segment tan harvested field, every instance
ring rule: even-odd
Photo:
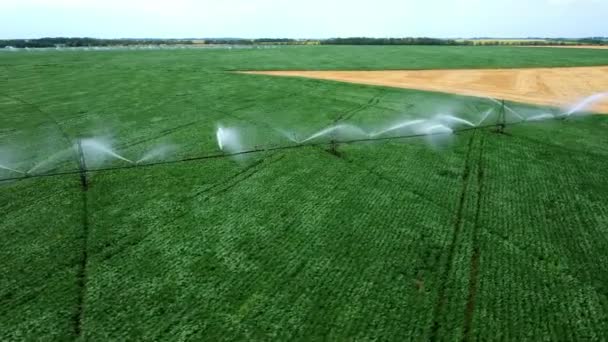
[[[279,76],[301,77],[371,85],[413,89],[482,97],[489,97],[532,104],[565,107],[581,99],[596,93],[608,91],[608,65],[599,67],[504,69],[439,70],[404,71],[399,70],[389,71],[258,71],[245,73]],[[601,113],[608,113],[608,97],[606,99],[595,104],[590,110]]]

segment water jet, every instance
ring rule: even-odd
[[[69,153],[72,152],[72,148],[67,148],[56,153],[39,163],[34,166],[25,173],[30,174],[31,174],[38,170],[42,169],[47,166],[51,164],[53,162],[60,160]]]
[[[477,126],[480,126],[491,114],[494,110],[494,108],[490,108],[489,110],[485,112],[481,119],[478,123]]]
[[[170,145],[161,145],[149,151],[141,158],[134,163],[137,164],[141,164],[141,163],[156,159],[160,159],[175,150],[174,146]]]
[[[459,124],[464,124],[473,127],[476,125],[469,121],[452,115],[441,114],[437,116],[437,119],[441,122],[451,122]]]
[[[84,154],[92,154],[96,153],[98,154],[105,155],[133,164],[135,163],[131,160],[126,158],[113,151],[109,144],[97,139],[90,138],[88,139],[82,139],[78,141],[78,148],[82,150]]]
[[[527,118],[526,121],[538,121],[550,119],[554,119],[555,117],[554,115],[546,113],[542,114],[541,114],[530,117]]]
[[[238,133],[235,128],[226,128],[218,125],[216,132],[216,138],[218,146],[221,151],[226,151],[232,153],[240,152],[242,149]]]
[[[523,116],[516,111],[510,107],[506,105],[504,100],[499,101],[493,98],[487,98],[489,99],[502,107],[516,116],[521,120],[523,121],[525,120]]]
[[[565,116],[570,116],[586,109],[597,102],[608,96],[608,92],[604,92],[602,93],[597,93],[587,97],[578,102],[572,106],[570,108],[565,114]]]
[[[453,130],[450,128],[444,125],[440,124],[436,124],[428,127],[424,129],[425,134],[429,135],[442,134],[452,134]]]
[[[367,138],[368,134],[358,127],[352,125],[346,124],[337,124],[339,125],[332,126],[324,129],[310,136],[302,141],[301,144],[317,138],[326,136],[330,134],[341,133],[344,135],[361,137],[362,136]]]
[[[414,126],[425,122],[425,120],[408,120],[396,124],[385,129],[380,131],[369,134],[370,137],[374,137],[393,131],[405,128]]]
[[[22,174],[24,174],[25,176],[26,173],[9,167],[4,165],[1,165],[0,163],[0,169],[2,169],[17,173]]]

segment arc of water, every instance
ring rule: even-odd
[[[445,125],[438,124],[429,127],[425,129],[426,134],[449,134],[453,133],[453,130]]]
[[[530,117],[525,120],[527,121],[538,121],[548,119],[552,119],[556,118],[551,114],[546,113],[542,114],[541,114]]]
[[[43,161],[39,163],[34,166],[29,170],[26,173],[30,174],[49,164],[53,161],[57,160],[60,157],[67,154],[73,150],[69,148],[60,151],[52,155]]]
[[[338,125],[332,126],[324,129],[318,132],[303,140],[301,143],[304,143],[324,135],[326,135],[340,129],[348,129],[353,130],[362,135],[363,135],[367,136],[368,134],[358,127],[350,125],[340,124]]]
[[[506,105],[505,104],[505,109],[506,109],[510,112],[516,116],[521,120],[525,120],[524,117],[510,107]]]
[[[437,117],[440,120],[452,121],[453,122],[465,124],[469,126],[473,127],[476,125],[471,122],[467,120],[451,115],[448,115],[442,114]]]
[[[505,104],[504,105],[505,109],[510,112],[516,116],[521,120],[524,121],[525,119],[523,116],[513,109]],[[503,103],[493,98],[487,98],[490,100],[502,106],[503,104]]]
[[[2,165],[0,165],[0,169],[3,169],[14,172],[21,174],[25,174],[26,173],[21,171]]]
[[[217,131],[216,132],[216,137],[218,145],[220,150],[223,150],[223,145],[224,131],[222,127],[218,127]]]
[[[82,146],[85,150],[88,149],[95,150],[106,154],[118,159],[125,161],[129,163],[134,164],[134,162],[120,155],[115,152],[108,146],[98,141],[91,139],[86,139],[81,142]]]
[[[239,135],[237,130],[233,128],[225,128],[219,125],[216,134],[218,146],[222,151],[227,150],[231,152],[241,151],[242,147],[239,140]]]
[[[600,93],[597,93],[587,97],[572,106],[564,115],[569,116],[585,109],[604,98],[604,97],[608,96],[608,92],[604,92]]]
[[[375,137],[392,131],[424,123],[426,121],[424,120],[407,120],[409,121],[402,122],[389,127],[387,129],[369,134],[370,137]]]
[[[494,110],[494,108],[490,108],[489,110],[485,112],[482,118],[478,123],[477,126],[480,126],[491,114]]]
[[[296,134],[292,132],[288,132],[284,130],[280,129],[276,129],[277,132],[286,138],[295,143],[299,143],[301,142],[297,140],[296,135]]]
[[[342,126],[340,125],[336,126],[334,126],[327,128],[326,128],[318,132],[303,140],[302,143],[304,143],[321,136],[327,134],[328,134],[339,129]]]
[[[145,155],[135,162],[135,164],[139,164],[156,158],[160,158],[169,153],[174,149],[174,146],[170,145],[160,145],[144,154]]]

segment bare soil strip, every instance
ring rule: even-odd
[[[414,89],[481,97],[489,97],[539,105],[566,107],[588,96],[601,92],[608,92],[608,65],[598,67],[540,68],[514,69],[481,69],[459,70],[410,70],[356,71],[253,71],[244,73],[279,76],[302,77],[370,85]],[[588,109],[600,113],[608,113],[608,97]]]

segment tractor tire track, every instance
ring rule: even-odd
[[[89,222],[88,195],[86,188],[83,188],[82,193],[83,206],[82,213],[82,234],[81,239],[82,241],[81,254],[77,272],[77,300],[75,309],[72,318],[73,332],[76,340],[82,336],[83,330],[83,323],[85,307],[85,300],[87,283],[88,249]]]
[[[433,314],[433,320],[429,340],[434,341],[440,340],[438,336],[440,325],[440,319],[445,307],[447,303],[446,293],[448,280],[452,267],[456,245],[459,236],[463,225],[463,216],[467,192],[468,192],[471,169],[471,155],[476,134],[475,131],[470,138],[468,143],[462,177],[462,187],[460,195],[454,220],[452,236],[440,281],[440,287],[436,303]]]
[[[571,147],[554,144],[549,142],[533,138],[528,136],[522,135],[515,135],[514,138],[518,140],[522,140],[527,142],[531,142],[542,146],[556,150],[560,150],[569,152],[573,155],[585,155],[591,157],[600,159],[601,158],[605,159],[608,155],[608,149],[604,149],[600,150],[602,152],[595,152],[590,150],[571,148]],[[595,151],[599,150],[596,146]]]
[[[265,161],[272,156],[270,156],[259,160],[248,166],[244,169],[231,176],[224,180],[213,185],[209,188],[198,192],[194,195],[185,197],[177,202],[180,206],[189,201],[207,192],[212,192],[212,195],[204,199],[205,202],[217,193],[225,192],[242,182],[248,179],[263,168],[249,172],[253,169]],[[153,231],[148,231],[138,238],[127,241],[107,252],[102,251],[103,255],[101,258],[103,261],[107,261],[120,254],[139,245],[152,235]],[[169,226],[189,214],[191,210],[186,209],[182,210],[168,221],[163,223],[164,226]],[[238,178],[245,173],[246,176],[233,182],[226,188],[221,188],[221,186]],[[277,161],[285,157],[284,155],[274,161]],[[105,248],[111,248],[111,246],[107,246]]]
[[[88,208],[88,195],[86,185],[82,189],[82,232],[81,241],[82,239],[81,253],[76,276],[77,298],[76,305],[71,319],[73,328],[73,332],[75,339],[79,339],[82,335],[82,326],[86,291],[88,256],[88,237],[89,233]],[[73,139],[61,125],[57,119],[50,113],[44,110],[37,105],[13,96],[5,95],[5,97],[30,107],[43,115],[51,123],[56,127],[69,146],[71,146]],[[81,167],[78,154],[74,154],[75,160]]]
[[[333,124],[350,119],[360,112],[367,109],[372,108],[380,103],[381,99],[385,96],[386,92],[385,90],[381,90],[379,93],[373,96],[369,99],[367,103],[362,104],[355,108],[347,111],[340,115],[335,119],[333,120]]]
[[[70,135],[66,132],[57,119],[50,113],[46,111],[41,109],[38,105],[29,102],[19,98],[4,94],[3,96],[17,102],[30,107],[42,114],[56,127],[63,137],[68,143],[68,145],[72,145],[72,139]]]
[[[284,154],[273,160],[269,161],[265,163],[267,159],[272,158],[274,154],[269,157],[263,159],[253,164],[226,180],[196,194],[194,197],[198,197],[204,194],[206,195],[203,201],[207,201],[214,197],[222,194],[227,192],[241,183],[247,180],[259,172],[263,170],[271,165],[276,163],[280,161],[285,158]],[[262,167],[257,167],[258,165],[262,165]],[[266,163],[263,165],[261,164]]]
[[[194,194],[193,196],[189,197],[190,199],[195,198],[209,192],[213,192],[216,189],[221,187],[221,185],[228,183],[232,181],[242,175],[248,173],[248,172],[264,162],[266,158],[263,158],[249,165],[243,169],[223,180],[214,184],[210,187],[206,189],[200,191]]]
[[[162,130],[155,136],[137,140],[133,142],[127,143],[120,145],[116,146],[121,149],[133,147],[151,141],[153,141],[172,134],[184,129],[188,128],[208,119],[209,118],[200,118],[202,119],[195,120],[188,123],[173,127],[168,129]],[[259,122],[236,115],[227,111],[217,109],[216,112],[240,121],[246,122],[255,126],[261,126],[275,130],[271,126],[263,122]],[[234,110],[237,111],[251,107],[254,107],[255,105],[245,107],[236,109]]]
[[[172,134],[183,129],[190,127],[206,119],[201,119],[197,120],[181,125],[170,128],[169,129],[161,130],[158,135],[138,140],[128,143],[117,145],[117,148],[121,149],[133,147],[147,142],[156,140],[161,138]]]
[[[482,198],[484,190],[484,167],[483,158],[484,144],[485,140],[482,135],[480,142],[477,169],[477,177],[478,181],[477,194],[477,199],[472,237],[473,252],[471,256],[469,276],[468,295],[465,313],[465,319],[463,331],[463,341],[469,341],[471,337],[472,324],[474,315],[478,285],[479,267],[481,254],[479,238],[480,220],[481,207],[483,202]]]
[[[269,162],[262,167],[256,168],[274,156],[274,154],[253,163],[244,169],[229,177],[215,184],[208,188],[198,192],[192,196],[188,196],[179,201],[180,206],[187,202],[205,194],[209,194],[203,200],[204,203],[213,197],[226,192],[250,178],[267,167],[283,159],[285,154]],[[141,244],[153,234],[153,230],[142,234],[139,238],[126,241],[114,248],[107,246],[110,250],[104,253],[101,259],[105,261],[109,260],[118,255]],[[164,226],[169,226],[192,212],[190,209],[184,209],[169,220],[163,223]]]
[[[251,108],[255,107],[255,105],[254,105],[242,108],[238,108],[230,112],[223,110],[217,110],[217,112],[232,118],[239,121],[245,122],[255,127],[260,127],[265,128],[271,131],[276,132],[277,128],[266,122],[262,121],[258,121],[242,116],[233,113],[252,107]]]
[[[403,183],[400,183],[394,179],[386,176],[373,169],[368,167],[361,163],[358,163],[342,156],[338,158],[348,163],[352,166],[361,169],[365,171],[370,175],[393,186],[399,187],[401,189],[413,195],[419,199],[437,208],[446,211],[450,209],[439,204],[435,202],[429,197],[418,191],[413,190],[403,186]],[[328,151],[324,150],[325,152],[329,153]],[[333,157],[334,155],[330,153]]]

